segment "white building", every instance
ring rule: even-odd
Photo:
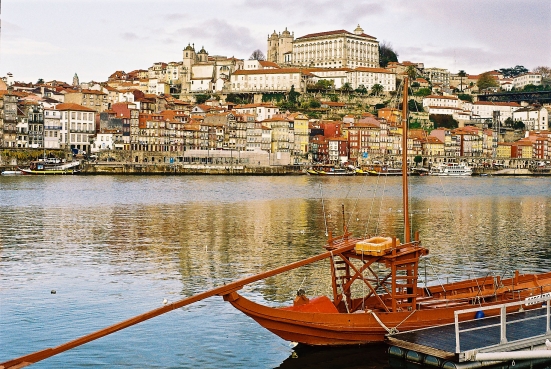
[[[339,30],[309,34],[298,38],[293,41],[292,56],[292,64],[309,67],[336,68],[340,68],[347,67],[351,68],[362,67],[368,67],[375,68],[379,67],[379,44],[375,37],[365,34],[363,29],[358,25],[353,33],[345,30]]]
[[[245,115],[249,114],[254,116],[257,121],[261,121],[273,118],[273,116],[279,114],[279,108],[270,104],[248,104],[242,105],[235,106],[232,110],[239,114],[245,114]]]
[[[294,85],[295,91],[300,92],[305,90],[306,79],[312,78],[310,74],[304,73],[298,68],[283,68],[279,69],[245,70],[238,70],[231,75],[230,80],[231,91],[236,93],[245,92],[258,92],[279,91],[288,92]]]
[[[425,78],[429,79],[432,84],[440,84],[444,87],[450,87],[450,74],[449,70],[440,68],[424,68],[423,73]]]
[[[60,149],[61,125],[60,120],[62,113],[54,108],[50,108],[48,109],[44,109],[44,147],[47,149]]]
[[[435,108],[440,107],[461,108],[462,104],[461,100],[456,96],[448,96],[430,95],[423,98],[423,106],[427,111],[430,106]]]
[[[339,89],[348,81],[348,73],[352,70],[349,68],[317,68],[315,69],[308,69],[308,72],[313,74],[312,83],[316,83],[320,80],[326,80],[333,81],[334,88]]]
[[[525,125],[525,129],[531,131],[546,131],[549,127],[548,118],[549,120],[549,114],[548,110],[544,107],[540,106],[528,106],[517,109],[513,113],[511,118],[515,121],[522,121]]]
[[[385,69],[379,68],[373,68],[359,67],[352,70],[347,73],[347,79],[353,89],[356,89],[362,85],[369,90],[376,84],[383,86],[385,92],[396,91],[396,74]]]
[[[90,137],[95,136],[95,118],[96,112],[89,108],[76,104],[70,103],[58,104],[55,109],[60,112],[60,122],[61,126],[60,137],[60,144],[61,148],[69,148],[81,151],[87,152],[90,145]]]
[[[520,75],[513,78],[513,86],[517,89],[522,89],[527,85],[537,85],[535,86],[541,85],[542,81],[542,75],[540,74],[529,72],[530,73],[525,73]]]
[[[502,124],[507,118],[513,118],[513,112],[521,107],[518,103],[512,102],[498,102],[478,101],[473,104],[472,113],[484,119],[493,119],[494,112],[499,112],[499,120]]]

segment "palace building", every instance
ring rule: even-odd
[[[268,45],[267,60],[280,64],[296,66],[331,68],[355,68],[360,67],[379,68],[379,43],[375,37],[365,34],[363,29],[358,25],[354,31],[339,30],[309,34],[296,39],[287,29],[278,35],[275,31],[268,38]]]

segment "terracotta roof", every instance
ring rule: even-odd
[[[55,108],[56,110],[63,111],[76,111],[93,112],[97,112],[94,110],[77,104],[71,103],[61,103],[63,104],[58,104]]]
[[[372,36],[368,35],[364,33],[357,35],[351,32],[341,29],[342,30],[327,31],[325,32],[313,33],[302,36],[296,39],[297,40],[305,39],[308,38],[321,37],[326,36],[343,34],[348,35],[365,37],[370,38],[375,40],[376,38]]]
[[[356,70],[354,71],[363,72],[382,73],[390,74],[394,74],[394,73],[382,68],[376,68],[362,67],[358,67],[354,69]]]
[[[277,64],[273,62],[269,61],[268,61],[263,60],[259,61],[259,64],[266,68],[267,67],[279,68],[281,67]]]
[[[482,101],[478,101],[473,104],[475,105],[484,105],[501,106],[520,107],[521,105],[515,102],[498,102]]]
[[[297,68],[281,68],[279,69],[268,69],[246,70],[239,70],[234,72],[233,75],[237,75],[268,74],[284,74],[297,73],[301,73],[301,69]]]

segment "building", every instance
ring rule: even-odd
[[[512,119],[515,121],[520,121],[525,124],[525,129],[529,131],[544,131],[549,129],[549,125],[548,121],[549,117],[549,111],[544,107],[537,105],[533,105],[516,109],[512,114]]]
[[[280,69],[241,70],[239,70],[233,73],[230,78],[231,82],[231,91],[235,93],[273,92],[286,92],[290,91],[293,85],[296,92],[301,92],[305,91],[307,82],[312,76],[308,73],[303,73],[299,68],[282,68]]]
[[[58,104],[55,109],[60,113],[60,123],[61,127],[60,134],[60,149],[70,148],[74,152],[89,152],[91,138],[96,134],[95,125],[96,110],[76,104],[70,103],[64,103],[62,104]]]
[[[298,38],[293,43],[292,64],[309,67],[338,68],[347,67],[351,68],[362,67],[379,68],[379,44],[375,37],[365,34],[363,29],[358,25],[353,33],[345,30],[340,30],[308,34]]]
[[[268,43],[267,54],[267,61],[273,62],[277,64],[287,64],[287,65],[292,63],[292,56],[294,36],[294,32],[290,33],[286,28],[281,34],[277,34],[275,30],[272,34],[268,36],[267,45]]]
[[[356,89],[363,85],[367,90],[371,90],[375,84],[382,85],[384,92],[396,91],[396,74],[385,69],[381,68],[377,68],[357,67],[347,73],[347,80],[353,89]]]
[[[478,101],[473,104],[472,113],[482,119],[493,119],[495,115],[502,124],[509,118],[513,118],[513,112],[521,107],[518,103],[514,102],[500,102],[482,101]]]
[[[97,112],[102,112],[110,108],[108,98],[108,94],[98,90],[83,89],[79,91],[70,91],[65,94],[64,102],[67,103],[74,104],[86,107],[93,110]]]
[[[61,149],[61,128],[62,128],[60,120],[61,118],[62,112],[54,108],[44,109],[44,148],[49,149]]]
[[[525,73],[520,75],[513,78],[513,87],[518,90],[518,89],[522,89],[526,86],[529,85],[533,85],[537,86],[542,84],[542,75],[540,74],[529,72],[530,73]]]
[[[437,68],[424,68],[423,73],[424,77],[430,80],[431,84],[439,84],[446,88],[450,87],[450,73],[447,69]]]

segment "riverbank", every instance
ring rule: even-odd
[[[130,175],[229,175],[297,175],[304,174],[303,167],[297,165],[279,166],[257,166],[235,165],[215,165],[193,164],[182,164],[132,163],[101,162],[99,163],[84,163],[82,167],[82,174],[93,175],[127,174]]]

